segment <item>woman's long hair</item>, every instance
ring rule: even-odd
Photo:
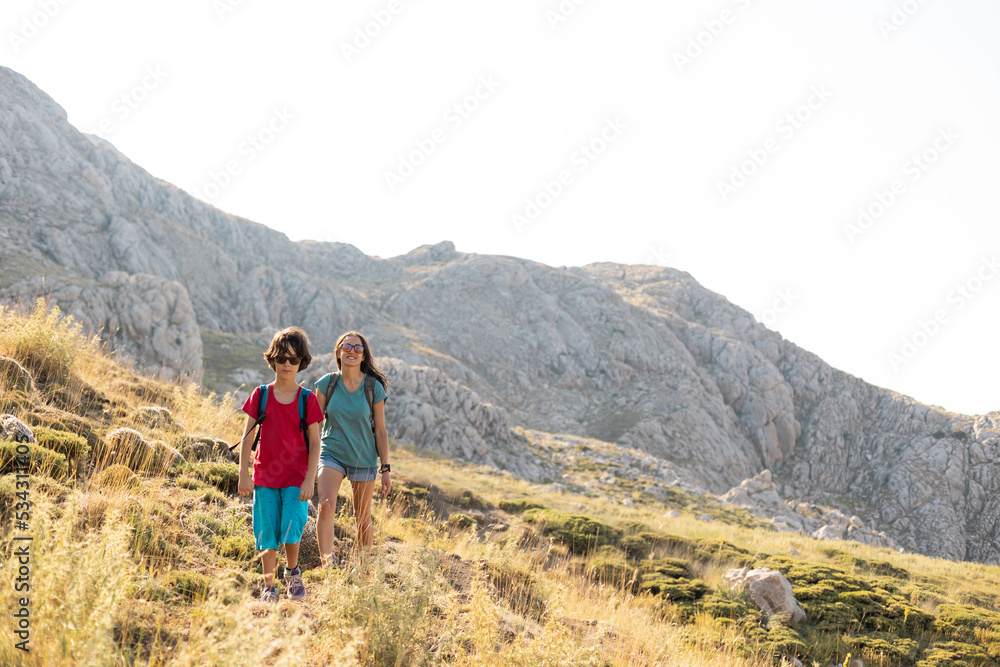
[[[346,338],[353,336],[359,337],[364,347],[364,358],[360,365],[363,372],[373,376],[382,384],[384,390],[388,393],[388,383],[385,375],[378,367],[368,341],[362,333],[352,330],[341,335],[337,340],[335,346],[335,353],[338,370],[341,369],[340,347]]]

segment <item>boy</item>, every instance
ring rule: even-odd
[[[308,367],[312,359],[306,334],[298,327],[290,327],[276,333],[263,357],[275,374],[275,381],[266,387],[265,419],[260,425],[260,440],[254,456],[252,481],[248,470],[251,454],[251,432],[258,417],[261,387],[256,388],[241,409],[248,415],[240,451],[239,494],[245,496],[253,494],[253,529],[257,548],[261,553],[265,586],[260,600],[267,603],[277,602],[278,594],[274,580],[279,544],[284,544],[286,560],[284,576],[288,599],[302,599],[305,592],[297,562],[299,544],[307,518],[307,502],[313,496],[320,449],[319,425],[324,418],[314,393],[309,392],[305,401],[305,420],[300,418],[300,397],[304,389],[295,381],[296,373]]]

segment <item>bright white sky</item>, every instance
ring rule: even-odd
[[[0,15],[0,62],[26,75],[65,108],[73,125],[104,136],[146,170],[221,208],[283,231],[291,238],[350,242],[372,256],[392,257],[427,243],[451,239],[460,251],[518,256],[557,266],[604,261],[669,265],[684,270],[808,350],[865,380],[962,413],[1000,410],[1000,266],[998,178],[1000,171],[1000,6],[993,0],[841,0],[821,3],[787,0],[635,1],[585,0],[383,0],[345,3],[250,0],[5,0]],[[859,207],[870,208],[874,216],[856,227]]]

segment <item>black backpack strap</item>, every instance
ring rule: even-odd
[[[302,387],[299,397],[299,406],[300,428],[302,431],[305,442],[307,454],[309,451],[308,425],[306,420],[308,400],[311,391]]]
[[[364,388],[366,398],[370,411],[370,423],[373,434],[375,431],[374,400],[374,386],[377,379],[372,375],[365,375]]]
[[[332,401],[332,398],[335,391],[340,382],[342,373],[339,370],[330,374],[331,375],[331,379],[327,387],[327,396],[326,405],[324,411],[324,418],[328,415],[329,407]]]

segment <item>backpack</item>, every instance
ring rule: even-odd
[[[366,399],[370,409],[369,419],[372,432],[374,435],[375,429],[374,404],[374,390],[376,379],[374,375],[366,374],[364,381],[364,390]],[[324,416],[326,417],[334,393],[341,380],[342,374],[339,370],[332,373],[331,385],[328,385],[328,396]]]
[[[258,393],[259,398],[258,405],[258,416],[251,429],[257,429],[251,449],[251,452],[255,452],[260,440],[261,426],[265,419],[266,415],[265,409],[269,391],[269,385],[260,385]],[[308,425],[306,419],[307,402],[311,391],[305,388],[301,388],[298,402],[300,422],[300,428],[303,434],[307,453],[309,452]],[[242,438],[240,441],[229,448],[230,453],[243,442]]]

